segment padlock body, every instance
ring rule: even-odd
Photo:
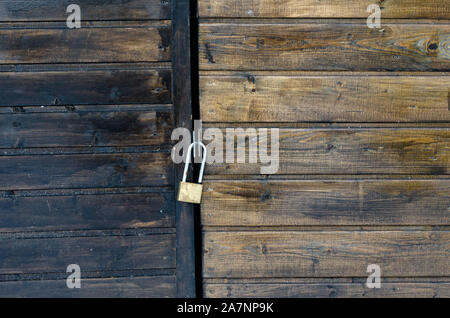
[[[179,187],[178,196],[178,201],[190,203],[193,203],[200,204],[202,196],[203,185],[201,184],[185,182],[181,182]]]

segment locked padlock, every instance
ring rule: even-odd
[[[201,183],[202,181],[205,166],[206,162],[207,150],[204,144],[200,142],[193,142],[189,147],[187,153],[186,161],[182,180],[179,187],[178,196],[178,201],[190,203],[194,203],[199,204],[201,201],[203,186]],[[199,176],[198,183],[194,183],[186,182],[188,171],[188,167],[190,163],[192,147],[196,144],[202,145],[203,153],[202,162]]]

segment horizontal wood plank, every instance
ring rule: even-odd
[[[81,237],[18,239],[2,239],[0,246],[0,274],[41,273],[57,272],[64,273],[69,264],[79,264],[81,271],[95,271],[162,268],[175,268],[175,234],[156,234],[142,236],[111,236]]]
[[[23,29],[0,29],[0,64],[39,63],[74,63],[113,62],[143,62],[170,61],[170,54],[171,30],[169,25],[161,25],[161,26],[133,28],[129,27],[117,27],[113,28],[103,27],[85,27],[75,31],[67,28]]]
[[[425,1],[417,0],[407,0],[385,1],[375,2],[371,0],[349,0],[345,1],[327,0],[215,0],[199,0],[199,17],[235,17],[284,18],[366,18],[371,14],[367,12],[367,7],[371,4],[377,4],[381,7],[382,18],[435,18],[450,19],[450,7],[448,1],[444,0],[429,0]]]
[[[151,103],[149,104],[171,103],[171,71],[167,69],[147,70],[113,70],[109,71],[95,70],[86,71],[28,72],[0,72],[0,81],[2,85],[0,92],[0,106],[15,106],[68,105],[117,104]],[[20,107],[16,110],[20,112]]]
[[[0,190],[29,189],[39,189],[113,187],[124,187],[143,186],[164,185],[173,184],[173,172],[170,154],[164,153],[120,153],[116,154],[82,154],[11,156],[0,156]]]
[[[441,297],[446,298],[450,297],[450,283],[431,282],[427,283],[386,283],[382,281],[381,289],[369,289],[362,283],[320,283],[316,284],[300,283],[262,283],[240,284],[214,284],[208,283],[204,284],[204,296],[210,298],[253,298],[257,297],[266,298],[272,298],[276,297],[283,298],[436,298]]]
[[[139,0],[117,1],[89,0],[77,0],[76,4],[80,6],[83,21],[90,20],[127,20],[170,19],[170,1],[166,0]],[[0,21],[65,21],[70,14],[66,12],[68,6],[74,2],[70,0],[0,0]]]
[[[200,76],[200,85],[201,119],[207,122],[433,122],[450,121],[449,98],[450,77],[444,76],[369,76],[365,75],[343,76],[305,76],[300,74],[296,76],[259,75],[225,76]]]
[[[23,196],[12,194],[8,196],[0,197],[0,232],[71,230],[97,230],[127,228],[170,227],[174,227],[175,221],[174,192],[148,192],[146,193],[122,193],[112,194],[104,193],[92,195],[75,194],[71,195],[60,195],[52,194],[44,196]]]
[[[228,23],[205,23],[200,25],[199,32],[200,70],[314,70],[318,71],[331,70],[388,71],[441,71],[450,70],[450,24],[384,24],[381,29],[369,29],[365,23],[281,23],[232,24]]]
[[[308,225],[450,225],[450,180],[390,180],[330,181],[310,180],[308,181],[210,181],[204,183],[205,190],[202,200],[202,226],[285,226]]]
[[[24,113],[19,112],[0,115],[0,148],[54,147],[97,146],[122,146],[155,145],[170,143],[170,129],[173,125],[173,117],[171,112],[149,111],[127,111],[95,112],[78,112],[69,110],[64,113]]]
[[[446,231],[295,231],[250,231],[248,232],[204,232],[204,247],[203,274],[205,278],[220,277],[228,278],[301,277],[367,277],[367,266],[372,263],[380,266],[383,277],[399,277],[450,276],[450,232]]]
[[[422,129],[406,128],[402,129],[374,128],[324,129],[279,129],[279,167],[276,161],[276,153],[264,163],[256,156],[256,152],[251,151],[252,159],[258,159],[258,163],[249,163],[248,154],[245,163],[237,163],[236,159],[231,163],[217,163],[209,164],[206,169],[208,174],[222,174],[226,175],[235,174],[262,174],[262,167],[271,167],[272,173],[281,174],[412,174],[447,175],[450,171],[450,130],[445,128],[439,129]],[[223,130],[223,135],[228,137],[234,135],[241,138],[256,137],[267,136],[267,132],[256,130],[252,131],[245,128],[240,131],[230,130]],[[237,147],[235,141],[235,159],[237,152],[249,150],[248,142]],[[266,144],[263,137],[258,149],[260,155]],[[272,136],[267,137],[269,150]],[[224,147],[224,162],[226,147]],[[273,139],[276,146],[277,140]]]
[[[87,279],[81,276],[81,288],[77,289],[68,289],[65,279],[57,280],[12,281],[8,282],[0,282],[0,297],[11,298],[22,298],[26,297],[41,298],[97,298],[101,297],[116,298],[144,298],[153,297],[157,298],[170,297],[176,297],[176,281],[175,276],[134,277],[108,278],[91,278]]]

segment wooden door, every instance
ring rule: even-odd
[[[200,113],[205,127],[280,127],[280,167],[275,175],[260,175],[258,164],[214,164],[208,166],[201,215],[203,231],[203,294],[207,297],[427,297],[450,296],[449,208],[450,204],[450,113],[448,94],[450,86],[450,8],[447,0],[422,1],[246,0],[198,0],[199,22]],[[369,28],[367,24],[367,6],[379,2],[381,13],[381,28]],[[367,289],[368,267],[372,263],[381,268],[382,288]]]
[[[194,296],[193,257],[189,208],[175,203],[175,179],[179,176],[170,158],[171,142],[170,134],[174,126],[190,125],[190,68],[189,41],[189,2],[152,0],[110,1],[75,0],[81,10],[81,29],[68,29],[66,8],[75,1],[32,1],[0,0],[0,149],[0,297],[36,296],[41,297],[157,297]],[[67,268],[71,264],[79,265],[81,272],[81,288],[69,289],[66,284]]]

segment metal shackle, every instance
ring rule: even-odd
[[[204,170],[206,162],[207,152],[206,146],[201,142],[193,142],[189,147],[187,153],[186,161],[182,181],[186,183],[188,171],[188,167],[190,163],[191,155],[193,146],[196,144],[200,145],[202,147],[204,155],[203,155],[201,167],[198,180],[198,183],[201,183],[203,178]]]

